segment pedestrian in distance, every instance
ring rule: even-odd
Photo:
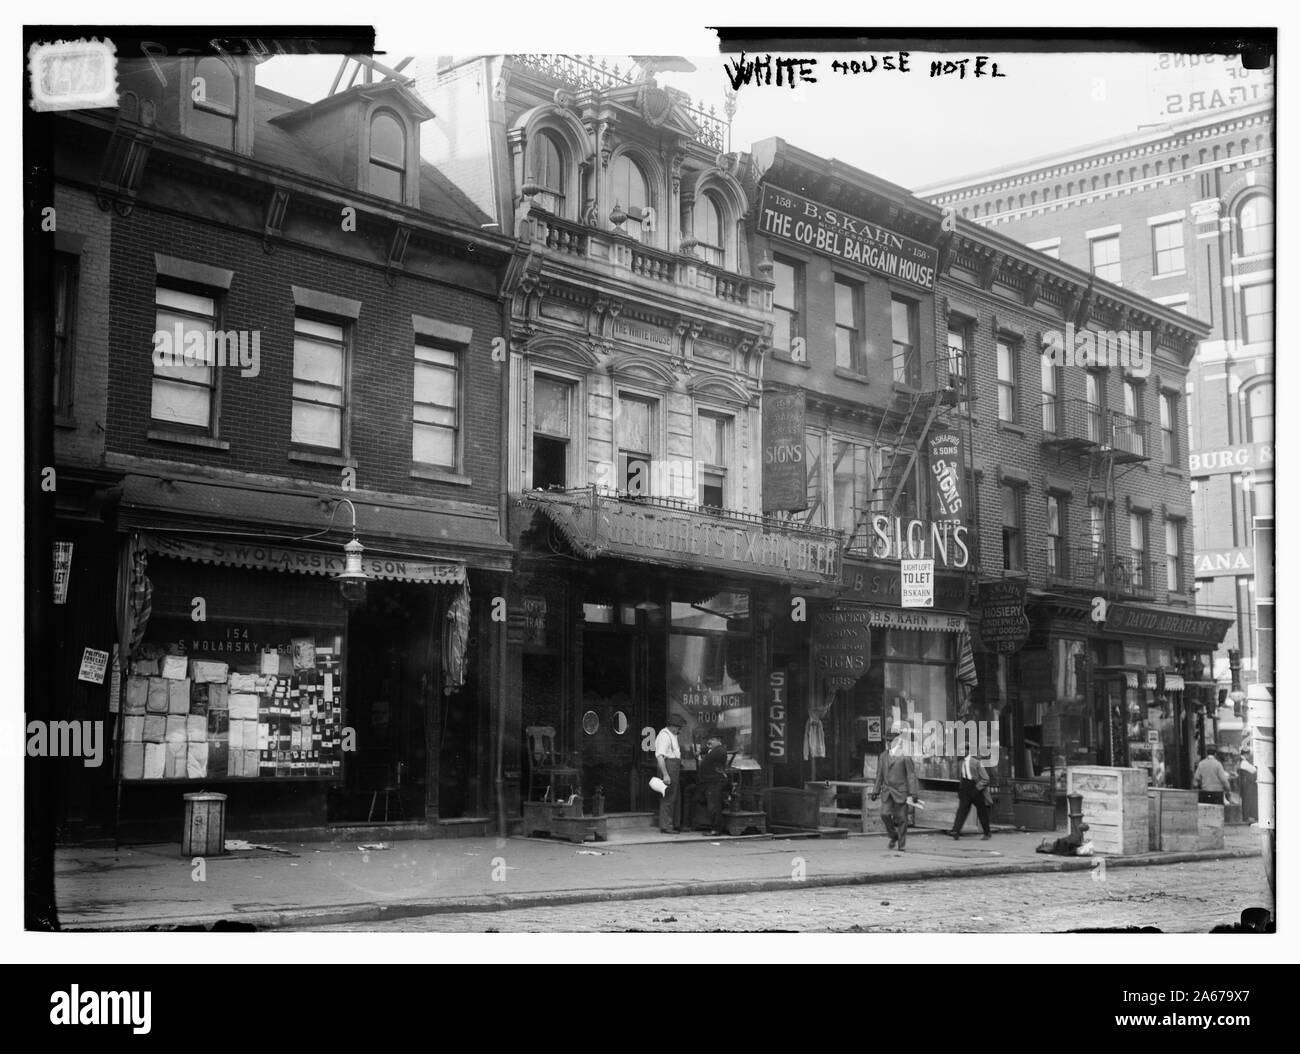
[[[888,748],[879,765],[873,789],[869,796],[874,803],[879,797],[882,821],[890,838],[887,848],[905,851],[908,822],[908,806],[916,803],[919,796],[919,787],[913,760],[908,749],[907,725],[893,725],[888,736]]]
[[[1203,751],[1201,759],[1195,770],[1193,778],[1193,787],[1199,791],[1198,803],[1224,805],[1226,796],[1230,790],[1230,779],[1219,759],[1217,751],[1212,748],[1207,751]]]
[[[687,722],[680,714],[674,714],[655,738],[655,755],[660,777],[666,786],[660,805],[660,817],[659,828],[662,833],[680,833],[680,790],[681,754],[678,735]]]
[[[966,756],[962,759],[958,790],[959,802],[953,828],[947,832],[954,839],[959,839],[972,805],[975,807],[984,840],[991,839],[990,808],[986,795],[990,780],[987,773],[979,759],[972,754],[968,744]]]

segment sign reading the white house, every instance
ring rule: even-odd
[[[780,188],[764,185],[758,220],[759,232],[781,238],[839,260],[844,260],[927,291],[934,288],[938,258],[937,249],[855,216],[851,216]]]

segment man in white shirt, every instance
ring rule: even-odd
[[[660,819],[659,826],[662,833],[680,833],[680,819],[679,815],[681,756],[678,734],[687,722],[680,714],[674,714],[668,721],[667,726],[658,733],[655,743],[655,755],[660,777],[666,785],[660,807]]]
[[[990,810],[984,795],[989,782],[987,773],[980,761],[970,751],[969,746],[966,755],[962,760],[959,783],[959,803],[953,827],[948,833],[953,839],[958,839],[968,817],[971,806],[974,805],[983,834],[982,838],[986,840],[991,839]]]

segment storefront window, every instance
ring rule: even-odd
[[[669,713],[681,713],[689,722],[679,736],[685,757],[697,757],[708,735],[720,736],[733,764],[746,761],[756,763],[753,736],[752,644],[749,629],[749,597],[745,594],[719,593],[699,603],[676,601],[671,604],[672,629],[669,636],[667,689]]]

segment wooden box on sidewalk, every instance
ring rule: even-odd
[[[1198,833],[1197,791],[1168,788],[1149,788],[1148,793],[1149,810],[1148,814],[1149,838],[1148,846],[1151,851],[1174,852],[1196,851],[1197,847]]]
[[[1144,769],[1094,766],[1080,766],[1067,769],[1067,794],[1082,795],[1083,822],[1089,826],[1084,838],[1092,842],[1096,853],[1106,855],[1131,855],[1149,852],[1147,774]]]
[[[1224,806],[1215,804],[1198,804],[1197,837],[1197,849],[1224,849]]]

